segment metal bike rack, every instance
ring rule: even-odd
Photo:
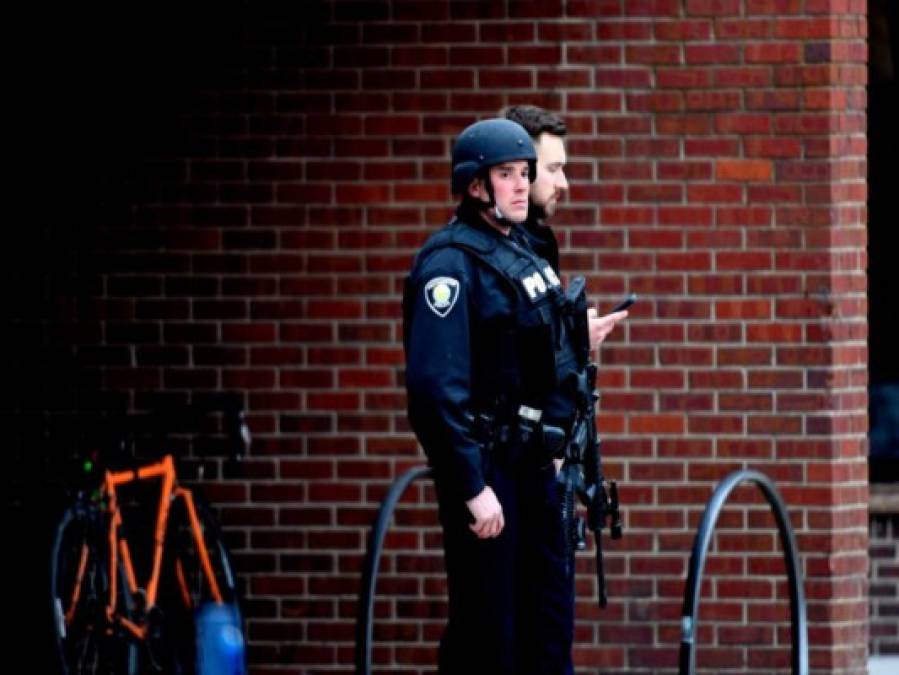
[[[419,466],[408,470],[392,485],[379,510],[374,524],[370,533],[363,568],[362,584],[358,606],[356,640],[356,675],[371,675],[371,652],[373,632],[373,613],[377,572],[386,533],[395,509],[406,490],[417,479],[431,477],[431,469],[426,466]]]
[[[743,470],[729,474],[718,486],[707,504],[695,538],[690,560],[682,614],[682,633],[679,664],[679,675],[692,675],[695,671],[695,633],[699,606],[702,575],[714,528],[726,501],[734,489],[743,482],[753,482],[761,489],[774,513],[785,557],[790,588],[792,646],[792,671],[794,675],[808,675],[808,646],[806,608],[795,539],[784,503],[770,478],[756,470]],[[423,465],[408,470],[395,481],[381,505],[369,536],[363,570],[356,626],[356,675],[371,675],[371,655],[373,635],[373,614],[377,571],[388,527],[398,503],[409,486],[418,479],[431,477],[431,470]]]
[[[707,505],[694,541],[685,591],[682,615],[682,633],[679,663],[679,675],[692,675],[695,671],[695,635],[699,605],[702,575],[715,524],[728,497],[739,484],[749,481],[757,484],[764,494],[775,515],[786,562],[790,590],[792,651],[792,674],[797,675],[807,675],[809,670],[806,606],[795,539],[784,503],[770,478],[756,470],[741,470],[729,474],[717,487]]]

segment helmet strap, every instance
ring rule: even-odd
[[[510,228],[514,226],[514,222],[506,218],[496,203],[493,185],[488,172],[484,179],[485,186],[490,199],[486,206],[492,210],[491,215],[499,226],[504,228],[508,227]]]

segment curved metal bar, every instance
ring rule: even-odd
[[[369,535],[366,555],[363,567],[362,585],[359,598],[356,631],[356,675],[371,675],[371,651],[373,628],[373,609],[378,567],[386,533],[395,508],[408,487],[417,479],[431,476],[431,469],[426,466],[419,466],[408,470],[395,481],[381,505]]]
[[[759,485],[775,515],[786,562],[790,589],[792,649],[792,674],[797,675],[808,675],[809,666],[806,606],[795,539],[784,502],[770,478],[756,470],[741,470],[729,474],[717,487],[707,505],[694,541],[685,591],[682,615],[682,636],[680,648],[679,675],[692,675],[695,671],[695,633],[700,597],[702,575],[714,528],[721,510],[730,494],[739,484],[749,481]]]

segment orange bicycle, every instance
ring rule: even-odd
[[[57,645],[63,674],[81,674],[196,673],[196,621],[197,612],[210,603],[233,607],[236,627],[241,625],[237,604],[238,593],[229,556],[212,513],[191,490],[179,484],[173,457],[167,453],[159,460],[122,470],[104,469],[101,484],[79,491],[72,506],[65,511],[57,527],[51,562],[51,598]],[[145,505],[136,505],[126,513],[122,495],[153,482],[159,483],[155,515],[150,521]],[[245,448],[250,440],[242,411],[237,412],[239,433]],[[83,469],[92,473],[96,468],[87,460]],[[148,555],[136,556],[138,549]]]

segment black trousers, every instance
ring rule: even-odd
[[[573,616],[574,612],[573,555],[566,554],[561,514],[561,496],[553,464],[540,468],[520,461],[514,465],[498,463],[486,468],[488,481],[503,507],[505,526],[498,538],[480,539],[469,529],[471,518],[466,505],[444,499],[438,486],[448,580],[449,618],[439,651],[439,674],[447,675],[572,675]]]

